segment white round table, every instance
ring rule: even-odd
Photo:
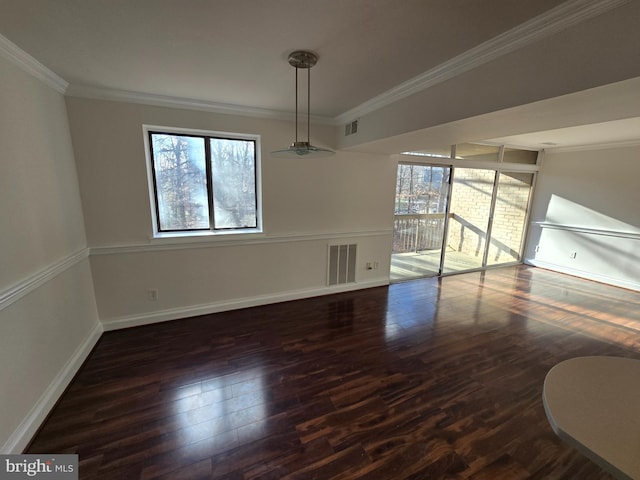
[[[555,433],[563,440],[574,447],[619,479],[640,479],[640,360],[616,357],[592,356],[575,358],[559,363],[548,372],[544,384],[543,399],[546,415]]]

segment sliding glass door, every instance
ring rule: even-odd
[[[496,169],[462,168],[437,165],[407,164],[398,165],[391,275],[392,282],[428,276],[456,273],[520,261],[529,204],[534,178],[534,173],[500,171]]]
[[[533,185],[534,173],[500,172],[498,179],[495,204],[491,232],[489,249],[485,265],[497,265],[521,261],[521,248],[523,243],[529,202]]]
[[[398,281],[422,277],[439,275],[441,270],[441,257],[443,245],[451,168],[444,166],[406,163],[398,165],[394,223],[394,235],[391,268],[391,281]]]
[[[447,247],[444,254],[443,273],[451,273],[482,268],[484,264],[486,247],[491,216],[494,187],[496,171],[470,168],[455,168],[452,182],[451,205],[449,213],[446,242]]]

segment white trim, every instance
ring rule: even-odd
[[[89,248],[83,248],[83,249],[68,256],[32,274],[18,283],[0,292],[0,310],[2,310],[39,287],[56,276],[72,267],[89,256]]]
[[[144,136],[148,136],[149,132],[173,134],[179,135],[183,134],[185,135],[206,136],[218,138],[241,140],[252,140],[259,143],[262,135],[253,133],[230,132],[214,130],[196,129],[180,127],[166,126],[147,124],[143,124],[142,127]]]
[[[389,285],[389,278],[385,277],[380,279],[326,287],[326,286],[266,295],[255,296],[191,306],[173,308],[154,312],[130,315],[108,319],[101,319],[104,330],[108,331],[139,326],[161,322],[182,319],[194,316],[209,314],[276,303],[344,292],[374,287]]]
[[[101,324],[97,323],[87,337],[78,347],[49,385],[27,415],[9,437],[0,450],[4,454],[21,453],[28,444],[77,372],[97,342],[104,331]]]
[[[149,193],[153,234],[154,239],[160,238],[189,237],[194,235],[213,236],[252,234],[261,234],[263,230],[262,209],[262,160],[261,155],[262,147],[260,134],[215,131],[143,124],[142,126],[147,172],[147,177]],[[187,135],[250,141],[254,141],[255,151],[255,158],[254,171],[256,188],[255,193],[256,200],[257,224],[255,228],[219,231],[214,230],[193,232],[160,232],[156,212],[158,207],[157,203],[153,165],[149,140],[150,133],[161,133],[181,135]]]
[[[630,2],[632,0],[569,0],[495,37],[357,106],[332,118],[321,116],[311,116],[314,123],[339,126],[400,100],[438,84],[558,32]],[[292,121],[296,118],[291,113],[279,111],[179,97],[168,96],[83,85],[72,85],[24,51],[5,37],[0,34],[0,54],[37,78],[43,81],[59,92],[73,97],[118,101],[175,108],[182,108],[227,114]]]
[[[472,160],[474,159],[466,160],[454,158],[441,158],[416,155],[408,153],[399,154],[399,162],[404,164],[433,165],[460,168],[470,168],[488,170],[492,170],[503,172],[536,173],[540,170],[540,164],[506,163],[494,161]]]
[[[339,115],[334,119],[338,125],[348,122],[353,118],[358,118],[471,70],[584,21],[627,3],[632,0],[569,0],[546,12],[466,51],[431,69]]]
[[[543,150],[549,154],[552,153],[566,153],[587,151],[607,149],[628,148],[640,146],[640,139],[634,139],[630,140],[623,140],[611,142],[578,145],[574,146],[558,147],[548,147]]]
[[[611,285],[636,291],[640,291],[640,283],[632,281],[622,280],[618,278],[571,268],[540,260],[533,258],[526,258],[525,263],[529,265],[554,271],[607,284]]]
[[[205,237],[201,236],[185,237],[176,237],[164,239],[157,238],[150,241],[153,243],[139,243],[101,246],[91,247],[91,255],[106,255],[132,253],[153,252],[171,250],[224,247],[263,244],[272,244],[305,241],[317,241],[393,235],[392,229],[372,231],[319,234],[295,234],[272,236],[264,235],[224,236],[210,235]]]
[[[263,118],[288,121],[295,121],[294,113],[238,105],[219,103],[203,100],[145,93],[81,85],[71,85],[66,92],[68,96],[74,97],[123,102],[171,108],[179,108],[232,115],[246,116],[254,118]],[[334,119],[325,116],[311,115],[312,122],[319,124],[335,125]]]
[[[607,229],[596,228],[559,224],[544,222],[532,222],[532,224],[544,229],[551,229],[567,231],[578,233],[598,235],[613,237],[625,238],[635,240],[640,240],[640,233]]]
[[[27,73],[40,80],[61,94],[65,94],[69,86],[68,82],[16,45],[4,36],[0,34],[0,55],[12,62]]]

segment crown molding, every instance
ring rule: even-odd
[[[611,142],[584,144],[572,146],[568,146],[548,147],[543,150],[548,154],[578,152],[596,150],[610,149],[627,148],[631,148],[640,146],[640,140],[636,139],[630,140],[623,140]]]
[[[262,118],[288,119],[292,116],[288,113],[265,109],[218,103],[180,97],[168,96],[90,86],[86,85],[71,85],[66,92],[68,96],[74,97],[135,103],[156,106],[207,111],[217,113],[247,116]]]
[[[403,83],[335,117],[335,122],[340,125],[370,113],[419,92],[429,88],[526,46],[627,3],[632,0],[569,0],[554,8],[515,27]]]
[[[556,33],[628,3],[633,0],[569,0],[554,8],[495,37],[367,101],[356,107],[334,117],[312,115],[311,119],[314,123],[338,126],[365,115],[457,76]],[[52,71],[5,37],[0,34],[0,55],[6,58],[59,92],[74,97],[118,101],[173,108],[180,108],[226,114],[291,121],[296,118],[293,114],[286,112],[213,102],[202,100],[151,94],[83,85],[72,85]]]
[[[0,55],[13,63],[23,70],[46,84],[61,94],[65,94],[68,87],[69,83],[61,77],[27,53],[4,36],[0,34]]]
[[[179,108],[225,114],[280,120],[293,121],[296,116],[292,113],[280,111],[213,102],[202,100],[144,93],[123,90],[102,88],[84,85],[72,85],[67,89],[66,96],[103,100],[124,102],[171,108]],[[313,123],[334,125],[333,119],[324,116],[310,115]]]

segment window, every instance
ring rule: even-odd
[[[154,227],[157,234],[176,232],[189,233],[247,233],[261,231],[258,179],[259,169],[259,137],[215,132],[203,132],[145,127],[147,133],[151,195],[154,212]]]
[[[498,162],[500,153],[500,146],[468,143],[456,144],[455,155],[456,159],[480,161]]]

